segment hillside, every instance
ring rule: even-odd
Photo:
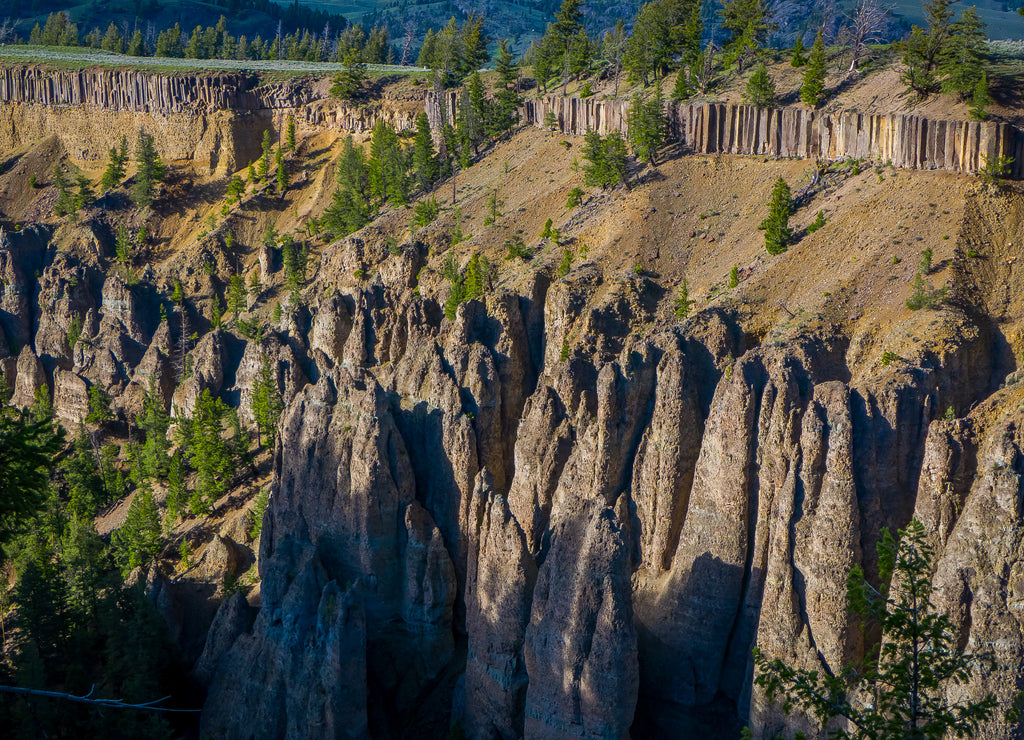
[[[120,472],[123,486],[89,512],[99,544],[166,625],[176,667],[160,686],[202,717],[162,729],[186,737],[530,737],[737,737],[745,724],[760,738],[815,726],[781,711],[753,681],[752,647],[799,668],[834,671],[867,653],[844,583],[855,564],[877,583],[879,530],[921,519],[934,550],[933,601],[950,618],[959,645],[988,646],[994,657],[949,695],[1012,702],[1023,665],[1018,586],[1024,530],[1022,409],[1024,193],[1018,181],[989,182],[971,173],[998,131],[1018,142],[1016,100],[1006,95],[960,170],[899,168],[884,160],[697,153],[680,139],[661,149],[656,166],[629,159],[628,184],[605,189],[585,184],[581,120],[519,127],[482,147],[466,168],[398,205],[382,203],[365,226],[341,238],[327,218],[349,136],[369,156],[372,125],[386,121],[409,144],[427,97],[413,80],[383,81],[378,100],[360,107],[329,99],[326,79],[263,80],[244,75],[29,68],[4,70],[0,81],[50,77],[54,85],[3,84],[0,170],[0,365],[18,407],[46,402],[85,452],[74,458]],[[56,214],[55,165],[96,185],[122,132],[134,141],[141,127],[153,133],[168,170],[154,203],[138,208],[130,198],[141,172],[131,162],[119,183],[67,216]],[[967,118],[947,97],[904,111],[889,71],[842,84],[831,106],[883,114],[915,112],[929,125]],[[779,177],[795,194],[789,249],[770,256],[759,226]],[[296,123],[296,149],[282,148],[283,193],[272,168],[265,182],[248,182],[265,130],[273,147],[286,142],[289,121]],[[156,519],[152,549],[120,538],[136,526],[145,505]],[[258,429],[267,382],[281,395],[282,413],[270,430]],[[21,680],[25,642],[11,636],[1,671]],[[30,736],[42,720],[11,699],[15,731]],[[72,507],[75,478],[61,462],[54,501]],[[1001,712],[981,728],[982,738],[1017,732]],[[97,390],[109,395],[111,419],[88,419]],[[23,583],[25,545],[2,585]],[[772,68],[786,97],[796,83],[781,61]],[[743,79],[730,79],[717,100],[735,103]],[[418,227],[413,218],[433,199],[439,213]],[[907,301],[925,288],[934,300],[920,309]],[[46,712],[44,729],[56,735],[61,712]],[[555,100],[558,110],[585,110],[584,102]],[[238,202],[227,200],[235,176],[244,183]],[[209,448],[219,456],[216,471],[202,467]],[[739,141],[738,114],[722,138]],[[774,120],[799,120],[792,106]],[[477,294],[454,300],[472,282]]]

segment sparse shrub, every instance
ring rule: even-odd
[[[260,536],[264,515],[269,503],[269,488],[266,486],[262,486],[256,499],[251,514],[251,526],[249,530],[249,537],[254,540]]]
[[[367,274],[366,270],[362,268],[358,268],[353,272],[353,276],[358,280],[362,280],[366,278]]]
[[[685,318],[690,312],[695,301],[689,298],[688,287],[688,281],[684,278],[680,287],[679,292],[673,303],[675,315],[680,318]]]
[[[893,363],[901,359],[898,355],[891,351],[888,350],[883,352],[881,359],[881,364],[886,367],[890,366]]]
[[[30,188],[34,189],[38,188],[37,179],[35,174],[31,174],[29,180]]]
[[[520,236],[517,235],[506,241],[503,245],[506,250],[505,260],[523,259],[526,260],[531,259],[532,253],[527,249],[523,240]]]
[[[557,273],[558,277],[565,277],[571,268],[572,260],[573,255],[571,251],[567,249],[564,250],[562,259],[558,267]]]
[[[592,88],[591,84],[588,80],[584,85],[580,92],[580,98],[585,98],[593,96],[594,92]]]
[[[640,263],[636,263],[633,268],[634,275],[640,276],[644,274],[644,266]]]
[[[552,219],[548,218],[545,223],[539,238],[545,239],[550,237],[552,229]]]
[[[1009,176],[1010,170],[1014,161],[1013,157],[1002,155],[992,158],[986,158],[985,162],[978,174],[986,183],[992,186],[997,186]]]
[[[584,191],[578,187],[574,187],[569,193],[567,199],[566,208],[574,208],[580,205]]]
[[[944,420],[948,422],[952,422],[957,418],[954,410],[952,406],[948,406],[944,416]]]
[[[738,265],[734,265],[731,269],[729,274],[728,287],[731,289],[737,287],[739,282],[738,273]]]
[[[927,275],[932,271],[933,250],[929,247],[922,251],[922,258],[920,263],[918,269],[922,274]]]
[[[558,122],[553,112],[549,110],[546,113],[544,119],[544,127],[550,130],[555,130],[558,126]]]
[[[416,226],[425,227],[434,221],[438,216],[440,212],[440,206],[436,199],[432,197],[430,199],[422,200],[415,205],[414,212],[414,222]]]
[[[397,256],[401,254],[401,249],[398,242],[397,238],[393,236],[389,236],[386,241],[388,252],[392,256]]]
[[[920,269],[916,274],[912,284],[911,296],[906,301],[907,308],[911,310],[918,310],[923,308],[936,309],[944,302],[947,292],[946,286],[935,290],[924,278]]]
[[[560,361],[564,362],[568,360],[570,352],[569,344],[567,339],[564,339],[560,349]]]
[[[551,242],[557,245],[561,243],[561,235],[560,230],[556,228],[551,228],[549,234],[549,238]]]
[[[807,226],[807,231],[810,235],[824,226],[826,222],[823,211],[819,210],[814,221]]]
[[[80,315],[75,315],[70,322],[67,334],[67,346],[69,353],[73,353],[75,346],[80,339],[83,328],[83,321]]]

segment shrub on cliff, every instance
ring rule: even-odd
[[[349,48],[343,59],[344,70],[334,76],[330,94],[339,100],[350,101],[358,96],[366,79],[366,66],[362,59],[361,51]]]
[[[588,129],[581,152],[585,160],[584,171],[585,184],[589,186],[594,185],[607,189],[620,183],[627,184],[627,158],[626,145],[620,133],[616,131],[603,138],[595,131]]]
[[[923,525],[915,518],[894,539],[885,528],[878,546],[879,588],[869,584],[860,566],[854,566],[847,577],[847,598],[851,611],[861,616],[866,640],[881,638],[863,658],[832,673],[790,668],[781,659],[769,660],[758,648],[754,648],[755,684],[763,689],[769,701],[779,701],[786,713],[797,707],[825,726],[833,720],[846,720],[859,737],[931,739],[972,736],[993,714],[997,701],[990,692],[977,701],[956,699],[946,687],[967,685],[979,664],[991,664],[991,658],[964,653],[958,646],[958,631],[949,615],[937,613],[931,601],[933,550],[927,541]],[[832,731],[828,737],[850,737],[848,733]]]
[[[122,135],[119,148],[111,148],[108,153],[109,160],[108,165],[101,178],[101,186],[104,191],[108,190],[118,185],[124,177],[128,161],[128,144],[126,135]]]

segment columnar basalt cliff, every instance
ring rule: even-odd
[[[1013,158],[1012,178],[1024,179],[1024,132],[1007,123],[933,120],[906,114],[871,115],[848,111],[821,113],[803,108],[764,108],[720,103],[666,104],[670,141],[678,141],[692,152],[704,154],[722,153],[827,159],[863,158],[908,169],[941,169],[972,174],[1000,155]],[[543,127],[551,113],[561,132],[583,136],[589,128],[604,134],[614,130],[627,132],[628,100],[611,101],[550,95],[524,103],[525,122]]]
[[[265,84],[256,73],[186,73],[164,74],[120,68],[95,68],[79,70],[57,70],[35,65],[16,65],[0,68],[0,149],[9,150],[49,135],[57,135],[71,158],[85,161],[102,159],[125,133],[131,140],[141,127],[156,135],[157,148],[167,160],[190,160],[207,169],[236,170],[257,158],[263,129],[283,130],[283,119],[289,114],[307,128],[359,133],[369,131],[379,118],[387,121],[398,130],[413,130],[418,100],[411,107],[406,100],[398,104],[386,98],[367,106],[342,105],[328,95],[328,80],[310,78]]]

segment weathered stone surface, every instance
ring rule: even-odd
[[[523,651],[530,683],[526,693],[525,730],[526,738],[628,738],[638,691],[638,665],[631,599],[628,538],[614,510],[593,500],[578,516],[560,522],[553,531],[551,548],[538,574]]]

